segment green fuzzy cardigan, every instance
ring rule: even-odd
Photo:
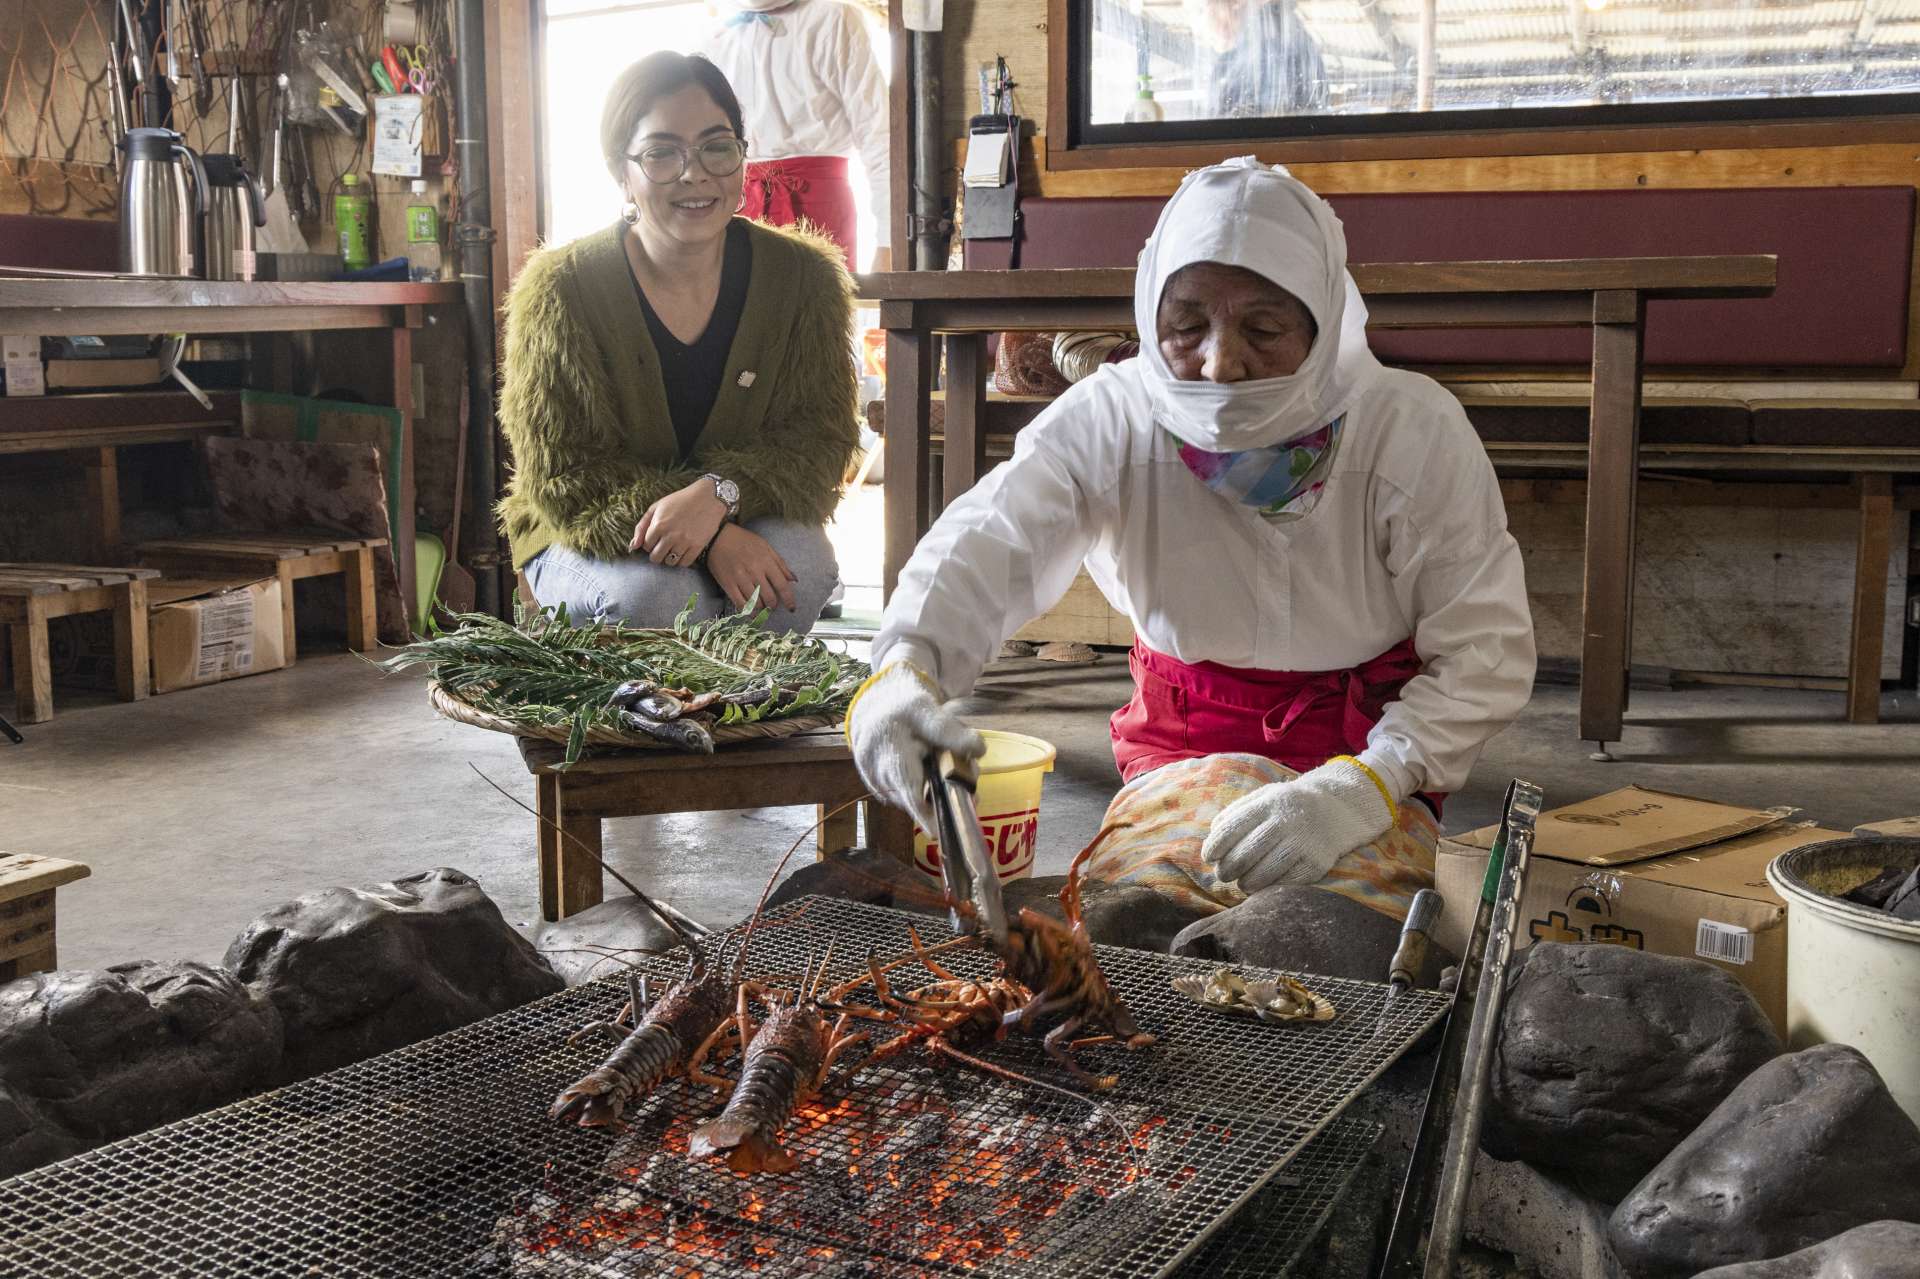
[[[636,523],[652,503],[712,471],[740,486],[739,520],[773,517],[822,525],[834,510],[850,457],[857,444],[857,374],[851,345],[852,285],[836,247],[812,233],[748,224],[753,256],[746,300],[715,404],[689,458],[681,459],[656,355],[622,246],[623,222],[604,230],[531,255],[505,305],[505,368],[498,418],[511,446],[513,472],[499,509],[516,570],[555,541],[594,559],[625,557]]]

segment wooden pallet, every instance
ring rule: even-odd
[[[0,852],[0,983],[57,967],[55,893],[59,886],[91,875],[86,864],[45,857]]]
[[[51,618],[96,611],[114,612],[116,680],[119,697],[131,701],[147,697],[150,685],[149,642],[146,581],[160,575],[156,569],[61,564],[0,562],[0,625],[10,629],[17,718],[26,723],[40,723],[52,717],[52,676],[47,624]]]

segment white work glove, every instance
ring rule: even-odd
[[[1320,881],[1343,856],[1387,832],[1396,817],[1384,785],[1354,759],[1342,755],[1289,781],[1265,785],[1225,807],[1212,822],[1200,854],[1222,881],[1235,881],[1247,895],[1276,884],[1310,884]]]
[[[933,679],[913,659],[919,655],[903,644],[896,649],[890,661],[856,694],[846,719],[846,733],[859,773],[875,797],[912,815],[923,830],[933,832],[937,826],[926,795],[926,756],[945,750],[967,759],[977,758],[986,751],[983,738],[940,703]]]

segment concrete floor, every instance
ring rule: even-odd
[[[29,729],[26,746],[0,745],[0,848],[84,860],[94,877],[60,890],[61,961],[82,968],[141,958],[219,960],[229,939],[261,909],[315,888],[388,879],[445,864],[478,877],[511,922],[528,929],[538,923],[532,819],[486,786],[468,767],[469,761],[531,803],[533,789],[510,739],[437,718],[415,676],[385,677],[352,654],[314,654],[290,670],[128,704],[62,691],[55,720]],[[1517,773],[1543,784],[1551,803],[1636,783],[1749,805],[1792,804],[1830,828],[1920,811],[1920,703],[1911,692],[1886,695],[1880,727],[1845,726],[1838,693],[1722,688],[1638,693],[1618,763],[1594,764],[1574,735],[1577,689],[1542,686],[1524,717],[1492,743],[1473,780],[1448,806],[1446,829],[1458,832],[1493,820],[1506,781]],[[970,704],[975,723],[1033,733],[1059,745],[1059,762],[1044,797],[1037,868],[1056,873],[1094,830],[1116,784],[1104,719],[1129,693],[1124,659],[1108,654],[1094,667],[1066,668],[1028,661],[994,667]],[[758,809],[738,813],[608,822],[607,849],[614,863],[697,918],[720,925],[745,915],[778,857],[813,821],[809,809]]]

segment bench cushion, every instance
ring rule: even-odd
[[[1331,196],[1355,262],[1390,262],[1771,253],[1780,257],[1777,291],[1768,299],[1655,302],[1649,307],[1646,358],[1654,366],[1896,368],[1904,364],[1916,192],[1911,186],[1848,188],[1431,193]],[[1165,200],[1159,197],[1037,198],[1022,201],[1020,265],[1031,268],[1131,266]],[[1377,332],[1372,344],[1383,358],[1395,363],[1494,366],[1584,364],[1591,356],[1586,330],[1454,330]],[[1011,241],[968,241],[967,265],[990,269],[1009,265]]]

